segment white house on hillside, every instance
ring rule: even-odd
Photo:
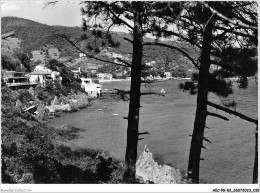
[[[86,54],[84,53],[80,53],[79,56],[81,58],[86,57]]]
[[[113,78],[112,74],[108,73],[98,73],[97,76],[100,82],[105,81],[111,81]]]
[[[46,86],[46,81],[51,80],[52,80],[51,75],[51,73],[46,71],[40,70],[38,71],[34,71],[28,74],[30,78],[30,82],[35,83],[39,82],[39,84],[40,82],[42,86]]]
[[[76,78],[79,78],[81,73],[81,70],[79,66],[78,70],[71,70],[74,74],[75,79]]]
[[[35,83],[40,82],[42,86],[46,86],[46,81],[51,80],[61,80],[60,75],[60,73],[56,71],[53,71],[46,67],[45,64],[40,64],[36,66],[33,72],[29,73],[28,75],[30,79],[30,82]]]
[[[81,87],[82,85],[82,89],[83,87],[86,93],[87,92],[89,96],[97,98],[101,96],[102,88],[103,87],[99,84],[94,83],[92,79],[90,78],[81,78],[82,82]]]
[[[111,52],[113,58],[121,58],[124,57],[120,54],[113,52]]]
[[[144,63],[148,66],[153,66],[157,63],[155,61],[152,61]]]
[[[168,79],[172,78],[171,73],[169,72],[164,72],[165,78]]]
[[[50,69],[46,67],[44,63],[40,63],[42,64],[38,64],[37,67],[36,65],[34,71],[45,71],[50,73],[53,71],[51,70]]]

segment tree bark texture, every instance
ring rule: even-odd
[[[254,184],[258,184],[258,126],[256,127],[255,136],[255,159],[254,163],[253,178],[253,182]]]
[[[205,27],[203,35],[203,39],[201,59],[199,74],[198,88],[197,103],[195,118],[193,131],[191,144],[189,157],[188,168],[188,180],[195,183],[199,183],[199,176],[200,158],[202,146],[203,144],[204,130],[206,122],[207,112],[207,108],[208,86],[208,82],[210,62],[210,56],[212,37],[212,32],[213,24],[211,20]]]
[[[130,93],[129,112],[128,116],[127,139],[127,144],[125,158],[126,170],[124,174],[124,183],[135,183],[136,164],[137,158],[138,133],[139,123],[140,96],[141,80],[141,68],[143,53],[143,43],[142,30],[141,11],[142,7],[138,7],[137,4],[137,9],[134,18],[133,42],[133,57],[131,67],[131,80]]]

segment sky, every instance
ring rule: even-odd
[[[42,1],[7,1],[5,2],[1,2],[1,17],[8,16],[14,16],[32,20],[45,24],[52,25],[75,26],[81,26],[82,17],[80,12],[80,8],[79,1],[60,1],[54,5],[50,5],[44,8],[46,2]]]
[[[69,27],[81,26],[82,22],[82,17],[80,10],[80,4],[79,6],[80,1],[74,0],[61,0],[54,5],[49,5],[45,8],[45,3],[48,1],[40,0],[42,1],[37,0],[31,1],[33,0],[22,0],[18,1],[12,0],[6,1],[2,0],[1,3],[1,17],[10,16],[18,17],[35,21],[43,24],[52,25],[71,26]],[[128,32],[128,29],[124,27],[115,27],[111,30],[115,31]],[[147,33],[146,37],[155,38],[151,35]],[[161,40],[165,40],[162,37]]]
[[[41,23],[49,25],[57,25],[74,27],[77,26],[81,27],[83,15],[81,15],[80,8],[81,6],[79,5],[80,1],[73,0],[69,1],[63,1],[65,0],[60,1],[54,5],[48,5],[46,8],[45,5],[46,1],[38,1],[36,0],[32,1],[28,1],[23,0],[17,1],[11,0],[13,1],[1,1],[1,17],[10,16],[18,17],[35,21]],[[129,31],[125,28],[119,27],[114,27],[112,31],[118,31],[125,32]]]

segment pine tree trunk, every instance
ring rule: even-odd
[[[126,170],[124,174],[124,183],[135,183],[136,164],[137,158],[138,132],[139,122],[140,96],[141,80],[141,68],[143,53],[143,46],[142,27],[142,23],[140,14],[141,10],[140,12],[141,6],[136,12],[134,16],[134,20],[133,43],[133,57],[131,67],[131,78],[130,95],[129,112],[128,117],[127,140],[127,144],[125,158]]]
[[[255,136],[255,159],[254,163],[253,178],[253,182],[254,184],[258,184],[258,126],[256,127]]]
[[[188,180],[195,183],[199,183],[199,173],[201,149],[203,144],[204,130],[206,122],[207,112],[207,108],[208,86],[208,81],[210,62],[211,43],[212,39],[212,31],[213,23],[209,22],[206,26],[203,35],[203,41],[201,59],[199,74],[197,104],[193,132],[191,144],[190,151],[188,166]]]

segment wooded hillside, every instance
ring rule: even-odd
[[[89,35],[92,31],[83,32],[80,27],[51,26],[43,24],[30,20],[16,17],[2,17],[1,22],[2,34],[15,30],[16,30],[14,37],[22,39],[21,47],[22,51],[29,54],[32,50],[36,50],[43,46],[48,45],[53,45],[57,47],[61,53],[61,56],[70,56],[74,58],[78,56],[78,52],[72,47],[65,42],[53,36],[53,34],[58,33],[64,33],[68,36],[78,38],[84,33]],[[192,66],[189,60],[188,60],[181,54],[178,51],[156,46],[150,46],[146,46],[144,52],[144,59],[148,61],[154,60],[158,62],[163,61],[174,61],[175,64],[179,64],[184,65],[188,67]],[[111,48],[111,52],[112,51],[122,54],[127,54],[132,52],[132,44],[123,39],[126,37],[131,39],[131,35],[121,32],[114,32],[113,37],[116,41],[120,43],[120,46],[116,48]],[[176,47],[185,47],[185,51],[189,53],[195,53],[193,49],[184,45],[180,43],[176,43]],[[153,39],[145,38],[145,41],[154,41]],[[168,44],[172,44],[171,40]]]

